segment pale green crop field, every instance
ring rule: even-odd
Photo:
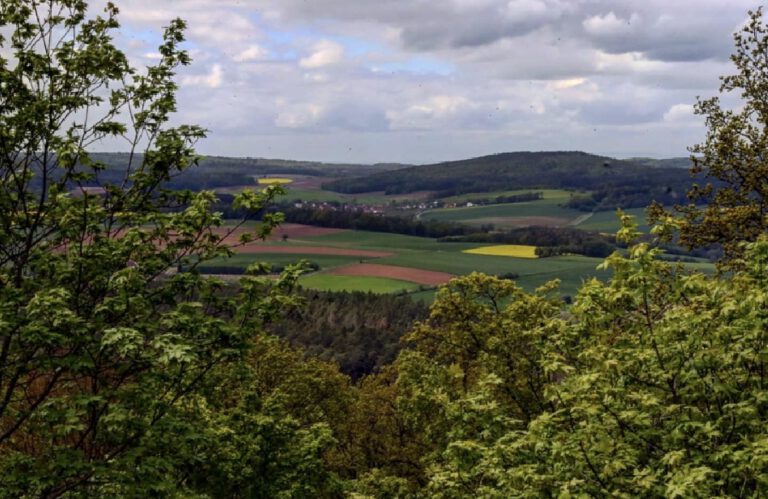
[[[366,276],[345,276],[320,273],[316,273],[300,278],[299,282],[303,287],[325,291],[358,291],[380,293],[384,294],[415,290],[420,287],[416,284],[399,280],[380,277]]]

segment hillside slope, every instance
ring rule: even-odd
[[[324,184],[325,189],[346,193],[358,193],[384,190],[388,195],[428,190],[447,195],[508,189],[541,188],[561,188],[577,190],[595,191],[620,187],[624,189],[638,189],[644,193],[680,200],[692,182],[688,172],[679,168],[653,168],[630,161],[622,160],[575,151],[558,151],[554,152],[520,152],[504,153],[463,160],[416,166],[388,172],[383,172],[355,178],[342,179]]]

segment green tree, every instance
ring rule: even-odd
[[[710,182],[694,187],[689,193],[690,204],[677,207],[678,214],[682,215],[679,234],[681,243],[690,247],[700,247],[715,243],[722,244],[727,259],[732,260],[742,254],[743,247],[739,243],[744,240],[753,241],[768,228],[768,164],[765,159],[768,153],[768,28],[763,20],[762,8],[749,12],[749,20],[741,30],[734,34],[735,52],[731,58],[737,72],[721,78],[720,94],[731,94],[741,100],[736,109],[726,109],[718,97],[701,100],[695,105],[695,113],[706,118],[707,134],[703,142],[690,148],[693,164],[692,173],[702,176]],[[657,205],[652,214],[657,220],[669,216]]]
[[[182,407],[202,390],[214,369],[242,358],[254,333],[288,301],[295,271],[275,284],[246,276],[237,297],[221,293],[221,283],[201,278],[193,270],[200,261],[232,252],[222,245],[221,217],[210,209],[216,198],[211,192],[170,192],[162,186],[198,162],[192,146],[206,134],[199,126],[168,126],[169,117],[176,110],[174,72],[190,60],[182,48],[184,23],[176,19],[166,27],[158,63],[142,72],[130,67],[124,54],[113,43],[112,34],[118,29],[117,8],[110,3],[100,16],[90,16],[83,0],[3,0],[0,4],[0,256],[0,495],[56,497],[65,494],[143,495],[176,489],[170,472],[199,428],[188,423]],[[110,183],[103,180],[104,165],[90,159],[87,150],[93,144],[109,138],[125,140],[131,151],[120,182]],[[279,189],[271,188],[263,192],[244,192],[234,203],[251,213],[267,204]],[[244,239],[267,234],[280,217],[265,217],[257,233]],[[182,266],[191,272],[175,273]]]
[[[768,256],[768,237],[746,245],[743,269],[727,277],[710,277],[658,260],[660,250],[647,242],[631,244],[625,257],[617,252],[604,262],[615,274],[609,282],[587,281],[567,310],[559,310],[542,295],[527,295],[480,275],[454,282],[438,296],[430,323],[415,330],[416,348],[400,354],[397,405],[400,417],[421,430],[422,441],[430,443],[420,461],[427,483],[418,485],[418,496],[451,498],[560,497],[762,497],[768,494],[768,370],[768,283],[764,271]],[[631,219],[625,216],[620,238],[629,244],[639,236]],[[489,301],[487,290],[501,291],[505,301]],[[395,484],[397,476],[379,478],[378,483]],[[517,401],[526,399],[527,411],[522,411]]]

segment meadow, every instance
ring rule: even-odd
[[[425,220],[432,220],[460,222],[476,226],[491,224],[498,228],[507,228],[534,225],[565,226],[583,216],[584,212],[561,206],[571,196],[567,191],[551,190],[545,190],[543,199],[535,201],[486,205],[467,207],[443,208],[426,211],[420,217]],[[488,193],[478,193],[457,197],[458,201],[476,198],[490,198],[500,195],[520,194],[524,192],[540,192],[535,190],[526,191],[503,191]]]

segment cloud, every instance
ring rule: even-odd
[[[217,88],[221,86],[223,82],[223,72],[221,64],[214,64],[211,69],[210,73],[201,75],[193,75],[185,76],[182,80],[183,85],[204,87],[211,88]]]
[[[282,128],[291,128],[295,129],[308,127],[315,124],[320,117],[323,110],[322,106],[315,104],[302,104],[298,105],[291,105],[280,111],[275,120],[275,126]]]
[[[701,119],[695,115],[693,105],[689,104],[674,104],[663,114],[663,121],[667,123],[700,123]]]
[[[633,30],[637,32],[637,27],[640,22],[640,16],[635,12],[627,19],[618,18],[612,10],[609,14],[592,16],[583,21],[584,28],[587,33],[594,36],[607,36],[611,37],[618,36],[628,36]]]
[[[248,62],[264,60],[269,57],[269,51],[259,45],[251,44],[246,48],[241,51],[232,58],[236,62]]]
[[[613,154],[685,154],[685,147],[700,140],[701,125],[688,113],[696,97],[716,94],[719,75],[731,73],[732,32],[742,23],[755,0],[625,0],[392,0],[372,2],[353,0],[119,0],[123,25],[117,40],[136,64],[153,63],[162,27],[179,15],[189,24],[186,47],[195,60],[190,68],[179,68],[179,121],[199,123],[213,131],[201,147],[205,153],[361,161],[427,161],[518,149],[580,149]]]
[[[321,40],[312,46],[312,53],[307,57],[300,59],[299,64],[302,68],[306,68],[311,69],[320,68],[340,63],[344,58],[344,47],[337,43],[329,40]]]

